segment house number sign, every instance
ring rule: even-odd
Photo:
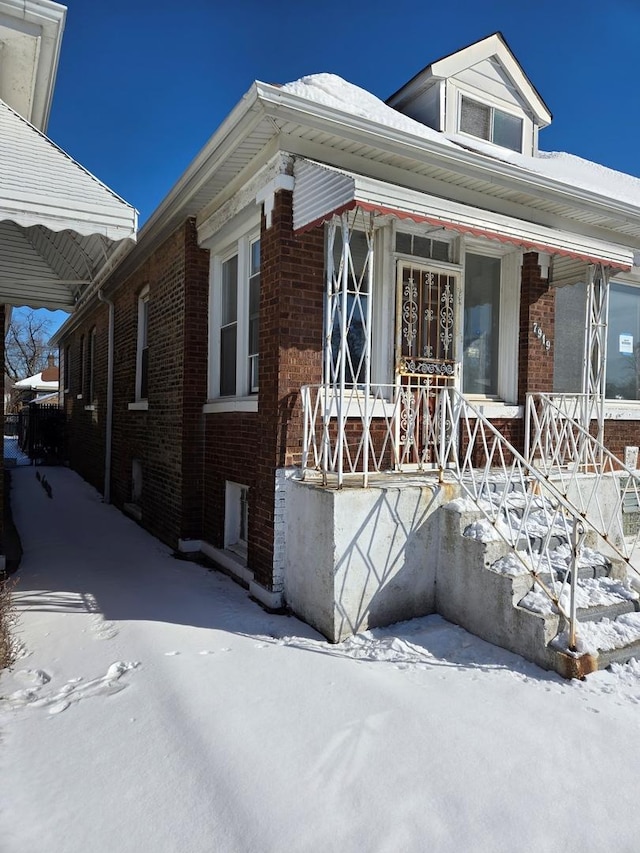
[[[539,339],[545,351],[549,352],[551,348],[551,342],[546,336],[539,324],[535,321],[533,324],[533,332],[535,336]]]

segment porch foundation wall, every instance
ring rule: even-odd
[[[332,490],[290,479],[287,483],[287,522],[285,576],[285,598],[292,610],[332,641],[338,642],[357,632],[436,612],[436,580],[440,533],[438,509],[456,495],[452,487],[435,484],[413,484]]]

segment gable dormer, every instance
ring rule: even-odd
[[[386,101],[391,107],[436,130],[472,142],[478,139],[504,149],[512,150],[531,155],[537,151],[538,130],[551,123],[551,113],[517,61],[500,33],[496,33],[430,64]]]

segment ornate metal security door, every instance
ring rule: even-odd
[[[455,357],[456,343],[456,320],[457,276],[416,264],[398,263],[397,295],[396,368],[402,399],[399,442],[403,449],[403,461],[420,464],[434,462],[439,439],[436,412],[439,390],[453,385],[457,369]]]

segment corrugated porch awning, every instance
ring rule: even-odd
[[[136,240],[137,212],[7,105],[0,100],[0,303],[53,308],[72,308],[86,286],[93,283],[123,241]]]
[[[295,231],[303,231],[330,219],[335,215],[358,207],[382,215],[388,215],[500,241],[528,249],[575,258],[591,263],[601,263],[618,270],[629,270],[633,265],[633,250],[624,246],[510,217],[465,205],[298,157],[294,163],[293,224]]]

